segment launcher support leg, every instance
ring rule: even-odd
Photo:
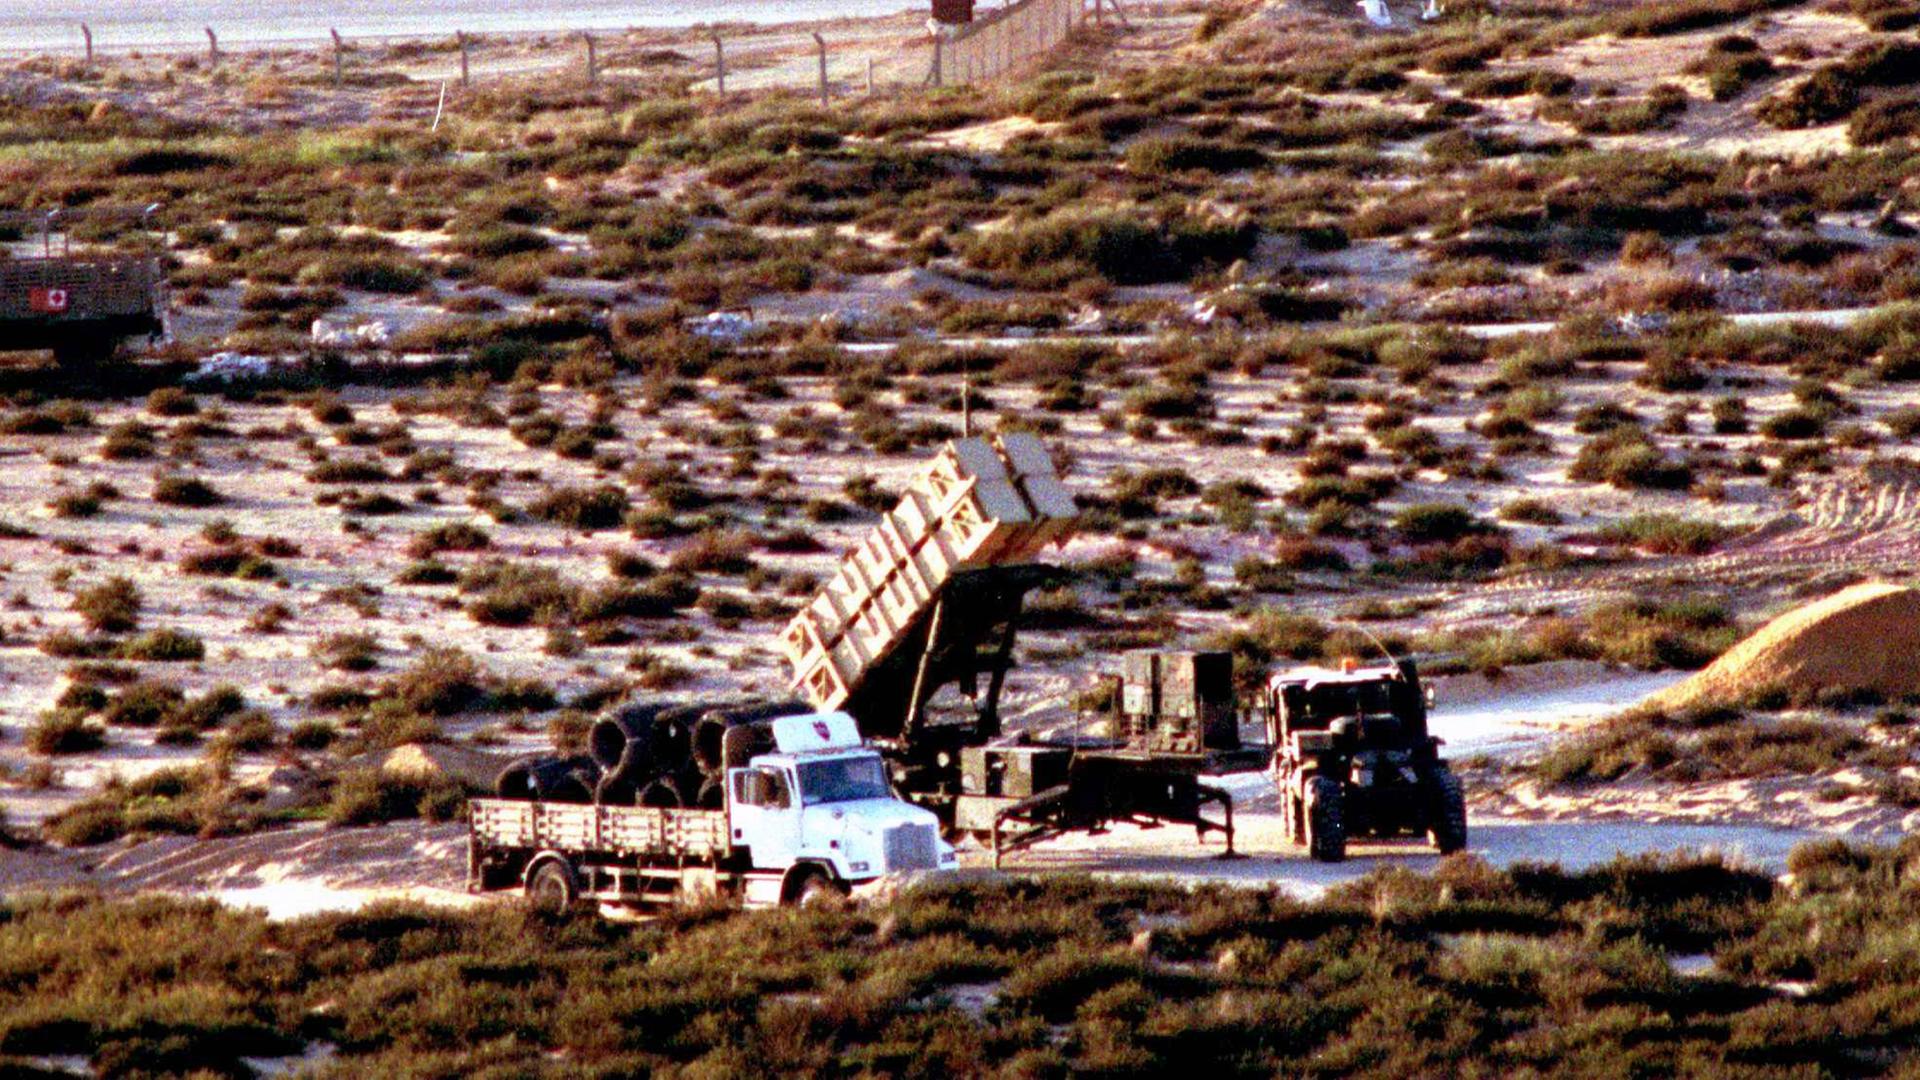
[[[1224,825],[1215,825],[1202,819],[1196,823],[1196,831],[1202,838],[1209,829],[1223,831],[1226,838],[1226,850],[1216,858],[1222,860],[1233,860],[1245,858],[1243,854],[1237,852],[1234,847],[1235,829],[1233,818],[1233,802],[1231,794],[1223,789],[1207,785],[1199,785],[1200,798],[1209,801],[1217,801],[1222,805],[1224,813]]]
[[[1009,619],[996,651],[993,668],[990,674],[985,705],[980,714],[979,728],[982,735],[988,738],[996,737],[1001,731],[998,710],[998,701],[1003,687],[1020,616],[1020,606],[1016,604],[1016,609]]]
[[[929,627],[926,645],[918,661],[907,712],[902,728],[901,735],[903,742],[909,739],[916,729],[920,721],[923,703],[923,695],[928,692],[927,680],[933,654],[942,632],[945,619],[946,603],[944,593],[936,600]]]

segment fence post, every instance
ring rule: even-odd
[[[715,33],[712,37],[716,59],[716,73],[717,92],[723,96],[726,91],[726,71],[723,42],[719,35]]]
[[[936,33],[933,40],[934,49],[932,70],[931,74],[933,86],[937,88],[943,85],[942,63],[944,50],[943,45],[944,39],[940,34]]]
[[[875,91],[875,63],[872,58],[868,58],[866,62],[866,89],[867,95],[871,97]]]
[[[591,86],[597,86],[598,80],[596,42],[591,32],[583,32],[582,36],[585,43],[585,56],[587,83]]]
[[[470,85],[470,40],[464,31],[456,31],[456,40],[460,55],[460,82],[463,88]]]
[[[343,40],[337,28],[330,28],[330,33],[333,45],[334,73],[334,79],[336,87],[344,86],[344,54],[345,48]]]
[[[94,57],[93,35],[89,25],[82,23],[81,30],[84,39],[85,57],[85,65],[89,70],[93,67]]]
[[[816,31],[812,33],[818,49],[819,86],[821,103],[823,108],[829,105],[830,94],[827,70],[827,46],[821,34]]]
[[[205,34],[209,41],[209,53],[210,63],[215,65],[219,62],[220,54],[217,36],[211,26],[203,27]]]

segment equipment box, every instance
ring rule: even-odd
[[[1062,747],[1018,746],[965,747],[961,752],[962,791],[968,795],[1025,798],[1067,783],[1072,751]]]

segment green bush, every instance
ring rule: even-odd
[[[1876,146],[1898,139],[1920,135],[1920,95],[1907,94],[1873,100],[1853,113],[1848,125],[1848,138],[1856,146]]]
[[[103,719],[110,725],[136,727],[154,727],[167,723],[185,703],[185,693],[176,685],[170,682],[143,680],[129,685],[116,694],[103,711]]]
[[[1257,168],[1265,162],[1265,156],[1256,148],[1187,136],[1141,138],[1126,149],[1125,160],[1132,171],[1148,176],[1189,171],[1228,173]]]
[[[1628,544],[1656,554],[1676,554],[1697,555],[1709,551],[1726,537],[1728,530],[1714,523],[1661,513],[1640,513],[1608,526],[1600,535],[1611,541]]]
[[[382,694],[412,712],[438,717],[454,715],[478,705],[485,696],[484,676],[478,664],[466,653],[457,649],[440,648],[427,651],[404,671],[397,674],[382,687]]]
[[[1766,123],[1781,129],[1799,129],[1828,123],[1845,118],[1859,106],[1860,98],[1854,81],[1836,67],[1824,67],[1815,71],[1813,75],[1786,91],[1768,98],[1755,108],[1756,115]]]
[[[79,613],[89,628],[99,633],[121,633],[136,629],[143,604],[142,594],[132,581],[124,577],[114,577],[100,584],[78,592],[73,599],[73,609]]]
[[[459,816],[465,806],[465,794],[456,783],[444,779],[432,782],[385,773],[375,769],[359,769],[345,773],[336,781],[326,813],[326,821],[332,826],[367,826],[416,817],[432,821],[449,821]]]
[[[154,501],[161,504],[193,508],[202,508],[217,505],[224,501],[224,497],[210,485],[198,478],[172,475],[157,478],[154,483],[152,497]]]
[[[419,292],[429,287],[433,279],[426,269],[412,261],[395,257],[347,254],[329,254],[309,263],[299,271],[298,280],[302,285],[322,285],[388,294],[410,294]]]
[[[1769,438],[1786,441],[1816,439],[1824,435],[1827,427],[1827,416],[1823,410],[1802,407],[1792,409],[1767,417],[1760,425],[1760,432]]]
[[[1540,499],[1523,497],[1506,503],[1500,508],[1498,515],[1502,520],[1522,523],[1544,525],[1554,525],[1562,523],[1564,517],[1546,501]]]
[[[444,551],[466,551],[481,550],[490,546],[490,540],[485,531],[469,523],[453,523],[434,527],[414,535],[407,549],[413,558],[424,559]]]
[[[169,628],[162,628],[149,631],[120,644],[114,651],[115,657],[125,660],[164,662],[195,662],[204,659],[206,652],[204,642],[197,636]]]
[[[372,670],[378,666],[380,649],[378,640],[373,634],[364,632],[341,632],[322,637],[314,646],[314,654],[324,667],[335,670],[361,672]]]
[[[1637,6],[1622,10],[1608,20],[1613,31],[1624,37],[1641,37],[1662,36],[1701,30],[1736,22],[1756,14],[1796,6],[1798,0],[1674,0],[1656,5]]]
[[[1447,503],[1422,503],[1408,506],[1395,515],[1393,526],[1404,540],[1410,543],[1452,542],[1468,536],[1486,533],[1492,528],[1465,507]]]
[[[1693,484],[1692,468],[1667,457],[1643,433],[1630,428],[1618,428],[1597,435],[1580,449],[1568,470],[1569,479],[1591,482],[1601,482],[1624,489],[1685,490]]]
[[[333,745],[339,738],[339,729],[332,723],[317,719],[307,719],[295,724],[287,733],[286,740],[288,745],[296,749],[315,751],[323,751]]]
[[[973,266],[1025,275],[1063,273],[1077,267],[1119,284],[1145,284],[1186,280],[1204,265],[1225,265],[1250,253],[1257,233],[1250,225],[1197,215],[1160,220],[1134,210],[1060,210],[1040,219],[1010,224],[974,235],[965,246],[964,255]]]
[[[60,708],[42,714],[27,731],[26,744],[31,752],[43,755],[57,755],[86,753],[101,749],[105,744],[105,735],[101,729],[89,723],[84,712],[76,709]]]
[[[590,531],[617,528],[622,524],[630,508],[628,496],[623,489],[609,484],[591,489],[571,487],[558,488],[550,491],[528,507],[528,512],[538,519],[582,531]]]

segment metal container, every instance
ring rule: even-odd
[[[965,747],[961,753],[962,789],[966,794],[1026,798],[1067,782],[1072,750],[1060,747],[1020,746]]]

